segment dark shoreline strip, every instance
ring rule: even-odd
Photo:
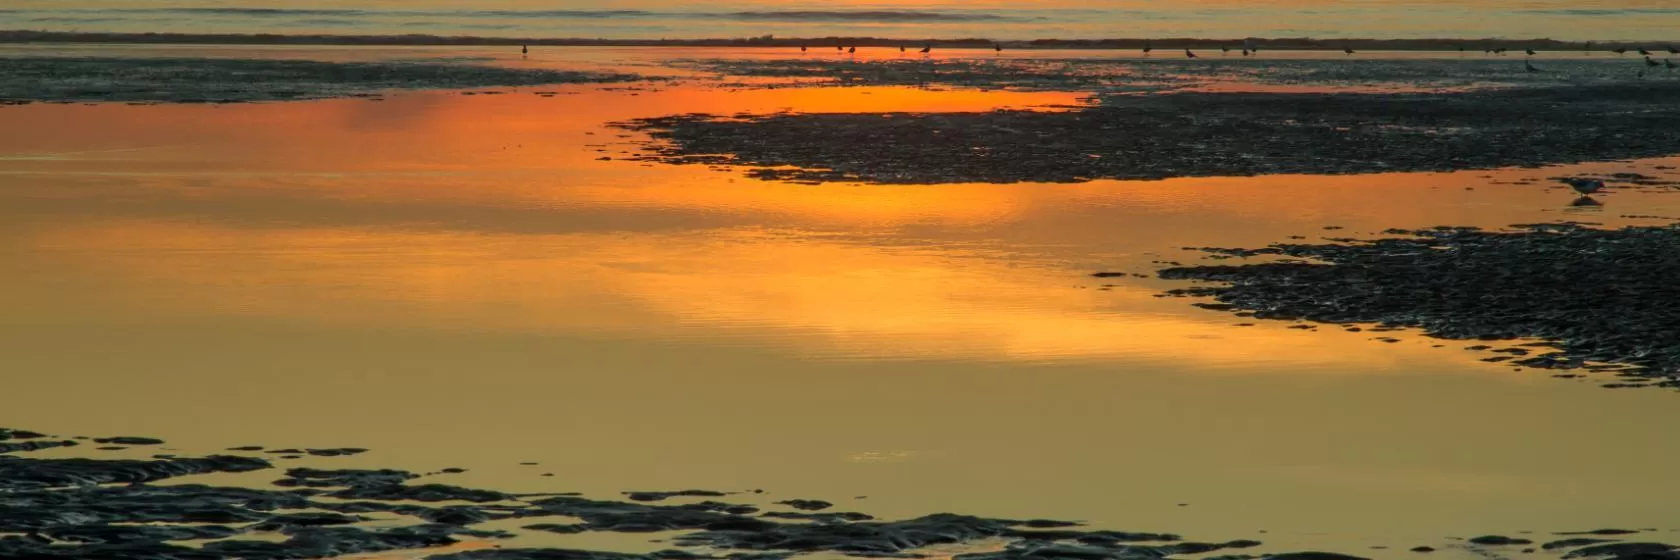
[[[299,60],[192,58],[134,58],[0,57],[0,102],[57,101],[114,102],[219,103],[322,99],[340,97],[372,97],[382,91],[625,82],[655,79],[631,74],[508,68],[441,62],[330,62]]]

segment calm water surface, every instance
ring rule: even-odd
[[[910,515],[936,511],[1081,519],[1106,527],[1179,532],[1207,539],[1256,538],[1281,548],[1409,547],[1455,536],[1627,526],[1675,530],[1680,411],[1673,392],[1610,390],[1478,362],[1480,355],[1417,337],[1382,345],[1371,334],[1232,326],[1238,319],[1154,296],[1175,284],[1134,278],[1105,283],[1087,276],[1096,270],[1153,271],[1152,261],[1198,259],[1181,246],[1259,246],[1292,236],[1366,236],[1390,227],[1507,224],[1566,219],[1653,224],[1621,214],[1680,215],[1680,195],[1627,191],[1608,194],[1601,213],[1565,212],[1572,197],[1543,178],[1580,171],[1648,170],[1671,160],[1518,171],[1333,177],[1286,176],[1050,185],[800,186],[752,181],[734,170],[657,166],[616,159],[635,139],[603,123],[683,112],[963,110],[1078,104],[1078,93],[991,93],[880,88],[729,91],[691,84],[635,89],[568,87],[552,99],[508,89],[504,95],[402,94],[380,103],[361,100],[218,106],[34,105],[0,110],[0,363],[9,397],[0,424],[66,433],[156,435],[197,453],[240,444],[373,447],[377,452],[326,465],[471,468],[460,483],[526,491],[766,488],[776,497],[820,497],[873,514]],[[623,537],[590,536],[589,546],[650,547]]]

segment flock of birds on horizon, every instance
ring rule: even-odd
[[[1680,66],[1666,57],[1660,63],[1653,58],[1655,53],[1643,47],[1637,47],[1633,50],[1643,57],[1644,68],[1639,70],[1637,77],[1643,79],[1646,75],[1646,69],[1662,67],[1670,72]],[[1530,73],[1538,73],[1543,71],[1534,65],[1530,59],[1540,53],[1531,47],[1524,51],[1529,58],[1524,60],[1525,70]],[[1240,54],[1245,57],[1256,56],[1260,53],[1259,47],[1245,41]],[[855,55],[859,49],[854,45],[849,46],[837,44],[835,50],[850,55]],[[1485,55],[1506,55],[1509,49],[1505,47],[1483,49]],[[1626,46],[1619,46],[1608,51],[1620,55],[1624,55],[1631,51]],[[931,42],[917,52],[928,57],[934,51]],[[1147,41],[1140,51],[1147,56],[1153,53],[1154,47]],[[1195,59],[1201,57],[1189,47],[1183,51],[1186,58]],[[1666,50],[1670,55],[1680,55],[1680,49],[1669,45]],[[1349,57],[1358,52],[1350,47],[1343,47],[1343,53]],[[1002,43],[994,43],[993,47],[996,53],[1001,54],[1004,50]],[[1233,49],[1229,46],[1221,46],[1222,54],[1228,55]],[[803,43],[799,48],[802,53],[809,52],[809,45]],[[908,48],[901,44],[896,47],[900,53],[906,53]],[[1466,52],[1466,48],[1461,45],[1457,47],[1460,53]],[[1593,42],[1587,42],[1587,49],[1590,53]]]

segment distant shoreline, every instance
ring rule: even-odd
[[[692,47],[753,47],[780,48],[849,46],[866,47],[932,46],[938,48],[991,48],[995,45],[1016,49],[1128,50],[1151,46],[1158,49],[1230,47],[1237,50],[1245,45],[1270,50],[1338,50],[1342,49],[1406,51],[1479,51],[1494,49],[1563,51],[1608,50],[1620,47],[1637,48],[1642,46],[1665,53],[1669,45],[1680,45],[1680,41],[1561,41],[1545,39],[1464,38],[1400,39],[1235,38],[1231,39],[1153,38],[997,40],[980,38],[960,39],[901,39],[864,37],[692,39],[620,39],[540,38],[416,35],[318,35],[73,32],[0,30],[0,44],[41,43],[99,44],[276,45],[409,46],[501,46]]]

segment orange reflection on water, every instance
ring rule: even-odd
[[[27,254],[75,264],[101,289],[85,297],[168,316],[233,314],[364,325],[428,325],[469,330],[612,333],[616,336],[724,337],[783,347],[811,356],[1012,360],[1133,358],[1183,360],[1211,365],[1287,360],[1350,373],[1392,362],[1394,352],[1370,352],[1369,336],[1311,335],[1269,327],[1230,331],[1235,319],[1153,296],[1169,284],[1131,279],[1104,291],[1087,273],[1114,268],[1143,273],[1182,246],[1252,246],[1338,226],[1371,233],[1395,225],[1491,225],[1531,221],[1557,198],[1541,186],[1481,194],[1463,189],[1486,182],[1472,174],[1407,174],[1349,177],[1285,176],[1049,185],[798,186],[743,179],[736,170],[646,164],[618,159],[635,135],[601,127],[604,121],[686,112],[970,110],[1070,102],[1072,95],[925,91],[906,88],[756,90],[735,92],[680,86],[651,92],[585,89],[550,99],[521,92],[487,96],[403,95],[384,102],[350,101],[230,106],[29,107],[9,113],[41,136],[6,138],[5,178],[17,185],[58,184],[57,188],[25,189],[28,204],[107,217],[42,221],[19,237]],[[1544,178],[1543,170],[1502,175]]]

